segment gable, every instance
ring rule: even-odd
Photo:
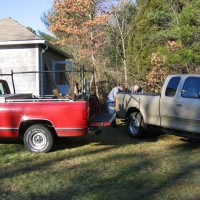
[[[51,49],[66,58],[72,58],[72,55],[70,55],[58,48],[52,44],[45,40],[41,37],[35,34],[19,23],[11,18],[3,18],[5,19],[0,19],[0,46],[14,45],[29,44],[40,44],[44,46],[44,48]]]
[[[43,40],[43,39],[30,31],[25,27],[20,24],[16,21],[11,18],[3,18],[5,19],[0,19],[0,28],[1,26],[0,33],[0,42],[13,41],[18,41],[35,40]]]

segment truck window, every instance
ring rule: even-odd
[[[0,95],[8,94],[7,93],[7,91],[5,86],[5,82],[0,82]]]
[[[2,82],[0,82],[0,95],[4,94],[4,91]]]
[[[10,90],[8,85],[6,81],[2,80],[0,80],[0,95],[10,94]]]
[[[199,98],[200,92],[200,78],[198,77],[188,77],[185,81],[185,82],[182,89],[181,94],[182,97],[193,98]]]
[[[169,82],[166,89],[165,94],[165,96],[172,97],[175,95],[177,88],[181,78],[179,77],[172,77]]]

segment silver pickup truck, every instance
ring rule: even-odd
[[[151,127],[162,128],[162,131],[176,135],[187,137],[197,138],[200,139],[200,75],[192,74],[179,74],[175,75],[169,75],[166,79],[161,91],[161,94],[145,94],[125,93],[121,93],[117,94],[116,99],[116,113],[117,117],[121,118],[126,119],[129,134],[133,137],[138,138],[145,135],[143,134]]]

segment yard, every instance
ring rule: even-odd
[[[129,137],[124,124],[119,122],[118,128],[108,127],[102,129],[102,134],[98,135],[90,135],[79,138],[60,139],[56,144],[53,152],[46,154],[37,154],[31,153],[24,149],[21,141],[5,140],[0,140],[0,153],[1,157],[0,164],[0,200],[11,199],[19,200],[23,199],[34,200],[57,199],[68,200],[132,200],[140,199],[144,200],[183,199],[199,199],[200,195],[200,143],[189,141],[176,136],[155,134],[152,132],[148,138],[139,140],[133,139]]]

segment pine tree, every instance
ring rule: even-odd
[[[134,75],[146,81],[146,75],[148,75],[154,67],[151,62],[151,57],[154,53],[161,58],[166,57],[165,69],[170,73],[190,73],[199,71],[200,57],[199,49],[200,41],[200,32],[199,28],[200,22],[199,18],[200,12],[200,0],[175,0],[177,1],[172,0],[160,2],[160,0],[137,0],[137,15],[131,22],[134,27],[134,33],[129,34],[128,47],[127,47],[129,55],[128,64],[133,66],[132,69],[132,76]]]

